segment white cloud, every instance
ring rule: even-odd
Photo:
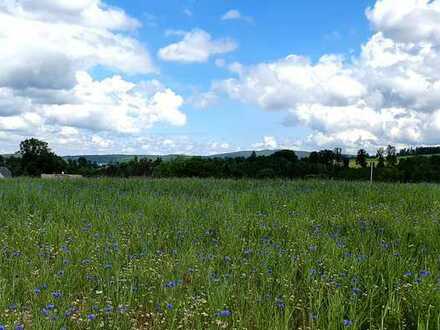
[[[397,6],[395,1],[387,0],[378,0],[373,8],[366,9],[367,16],[375,29],[384,33],[384,35],[398,42],[416,42],[414,43],[426,42],[430,43],[433,42],[440,43],[440,1],[436,0],[400,0]]]
[[[0,0],[0,139],[3,145],[17,147],[20,140],[33,136],[42,138],[65,149],[73,146],[106,150],[118,145],[115,140],[145,134],[154,124],[161,123],[177,126],[186,125],[186,116],[181,110],[184,99],[156,80],[133,83],[123,78],[121,74],[144,74],[156,72],[149,53],[129,32],[140,27],[139,21],[130,17],[119,8],[111,7],[100,0],[55,1],[49,0]],[[102,80],[94,80],[88,72],[99,65],[118,74]]]
[[[60,89],[72,87],[76,70],[87,70],[97,65],[107,67],[128,73],[148,73],[154,71],[150,56],[139,42],[125,34],[114,32],[138,26],[136,21],[129,18],[122,11],[108,8],[98,1],[82,1],[76,6],[63,1],[14,1],[0,2],[0,68],[0,86],[5,86],[23,88],[30,87],[41,88]]]
[[[374,7],[367,10],[367,15],[376,31],[367,43],[363,45],[360,56],[348,60],[341,56],[332,54],[324,55],[315,63],[302,56],[290,55],[283,59],[250,66],[236,64],[236,77],[213,83],[212,92],[224,93],[239,101],[254,104],[267,111],[285,111],[287,115],[286,124],[305,126],[313,132],[304,142],[305,146],[324,147],[345,146],[349,148],[366,147],[371,149],[389,143],[400,145],[440,143],[438,137],[440,133],[440,38],[440,0],[402,0],[397,7],[393,0],[379,0]]]
[[[121,133],[134,134],[151,127],[155,122],[165,122],[172,125],[181,126],[186,123],[186,116],[179,109],[183,103],[183,99],[172,91],[163,87],[157,82],[153,82],[148,85],[136,84],[128,82],[117,76],[100,81],[94,81],[86,72],[80,72],[77,77],[78,83],[72,91],[75,102],[67,104],[42,106],[39,110],[47,120],[51,124],[81,128],[85,128],[95,131],[112,131]]]
[[[260,142],[253,145],[252,147],[258,150],[271,149],[275,149],[278,147],[278,143],[275,137],[271,136],[266,136],[264,137],[263,138],[263,142]]]
[[[225,21],[230,20],[242,20],[250,23],[253,22],[253,18],[248,16],[243,16],[239,11],[235,9],[232,9],[228,11],[220,18]]]
[[[174,34],[182,35],[183,39],[176,43],[171,44],[159,50],[158,54],[161,59],[165,61],[172,61],[186,63],[200,63],[207,62],[210,57],[214,55],[228,53],[234,51],[239,46],[231,39],[213,39],[211,35],[203,30],[195,29],[189,32],[171,32]]]

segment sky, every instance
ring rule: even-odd
[[[15,152],[21,140],[34,137],[47,141],[54,151],[62,155],[95,154],[167,154],[172,153],[202,155],[244,150],[276,149],[315,150],[340,147],[349,154],[363,147],[371,152],[390,143],[398,147],[440,144],[440,0],[398,0],[369,0],[314,1],[290,0],[259,1],[251,0],[163,0],[159,1],[109,0],[0,0],[0,153]]]

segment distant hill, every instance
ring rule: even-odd
[[[94,162],[98,164],[112,164],[126,162],[131,160],[136,157],[139,159],[147,159],[154,160],[160,158],[165,161],[169,161],[177,158],[178,157],[193,157],[195,156],[183,155],[176,155],[172,154],[168,155],[129,155],[116,154],[112,155],[89,155],[67,156],[62,157],[66,160],[76,160],[81,157],[83,157],[89,161]],[[236,158],[243,157],[247,158],[251,155],[253,151],[240,151],[234,152],[221,154],[217,154],[201,157],[208,158]],[[256,151],[257,156],[269,156],[280,150],[262,150],[260,151]],[[299,158],[304,158],[309,156],[310,152],[300,151],[295,151],[295,152]]]

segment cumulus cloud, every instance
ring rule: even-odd
[[[116,146],[115,140],[123,136],[141,135],[158,122],[182,127],[186,122],[186,116],[181,110],[184,99],[156,80],[133,83],[123,78],[123,74],[143,74],[154,73],[155,69],[148,50],[129,33],[141,26],[139,21],[130,17],[121,9],[109,6],[100,0],[78,0],[74,1],[60,0],[0,0],[0,140],[4,146],[17,145],[23,138],[34,136],[45,139],[57,145],[95,146],[99,151]],[[95,80],[88,72],[98,66],[118,74],[102,80]]]
[[[269,149],[275,149],[278,147],[278,143],[276,138],[272,136],[265,136],[264,138],[263,136],[263,141],[255,144],[252,147],[258,150]]]
[[[207,62],[210,57],[214,55],[229,53],[238,48],[237,44],[231,39],[224,38],[218,39],[213,39],[211,35],[205,31],[200,29],[195,29],[186,33],[181,31],[168,33],[169,34],[175,34],[183,36],[182,40],[176,43],[171,44],[159,50],[158,55],[163,61],[172,61],[184,63],[202,63]]]
[[[131,134],[140,132],[150,127],[157,122],[164,122],[178,126],[186,124],[186,116],[179,109],[183,102],[182,98],[169,89],[167,89],[157,82],[151,82],[147,85],[128,82],[117,76],[99,81],[94,81],[85,71],[77,74],[77,84],[72,91],[73,97],[78,102],[59,105],[43,105],[39,111],[46,118],[48,123],[53,124],[89,129],[95,131],[112,131]]]
[[[367,16],[376,30],[368,42],[364,44],[358,57],[347,59],[339,55],[331,54],[323,55],[316,63],[303,56],[291,55],[279,60],[248,66],[240,64],[235,77],[214,83],[213,92],[227,94],[231,98],[256,105],[265,110],[286,112],[286,125],[299,125],[309,128],[313,133],[303,142],[314,148],[341,145],[353,150],[359,147],[374,148],[389,143],[402,145],[439,143],[440,91],[440,16],[440,0],[401,0],[398,7],[393,0],[378,0],[374,7],[367,10]]]

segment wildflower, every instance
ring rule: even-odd
[[[49,310],[47,308],[43,308],[42,311],[41,311],[44,316],[47,317],[49,316]]]
[[[15,304],[10,304],[8,307],[8,309],[12,311],[16,311],[17,307],[17,305]]]
[[[63,277],[64,275],[64,271],[62,270],[57,273],[57,274],[59,277]]]
[[[60,291],[54,291],[56,292],[52,292],[52,294],[53,298],[57,299],[61,298],[62,294]]]
[[[109,314],[113,311],[113,307],[109,305],[108,305],[106,306],[105,306],[103,310],[104,310],[104,313]]]
[[[420,276],[423,277],[428,277],[430,274],[430,272],[426,270],[422,270],[421,272],[420,270]]]
[[[243,252],[246,257],[249,257],[252,253],[253,252],[252,249],[248,248],[243,251],[245,252]]]
[[[318,316],[312,313],[311,314],[310,312],[309,317],[311,321],[317,321],[318,320]]]
[[[233,313],[229,310],[225,309],[225,310],[220,311],[216,313],[217,317],[230,317],[232,314]]]
[[[49,303],[48,305],[47,303],[46,309],[49,310],[54,310],[55,309],[55,305],[51,303]]]
[[[174,288],[178,286],[179,282],[180,281],[174,280],[172,281],[170,281],[166,283],[165,287],[168,288]]]
[[[19,324],[15,326],[15,330],[24,330],[24,325],[23,324]]]
[[[87,317],[88,320],[91,321],[95,320],[96,319],[96,315],[94,314],[88,314]]]
[[[166,306],[168,310],[172,310],[174,308],[173,304],[169,303],[168,302]]]
[[[34,291],[35,294],[37,295],[41,294],[41,289],[39,288],[35,288]]]
[[[349,327],[352,326],[352,321],[347,319],[345,319],[344,321],[343,319],[343,324],[345,327]]]
[[[362,293],[361,289],[355,287],[355,288],[352,289],[352,293],[355,295],[358,295]]]
[[[407,277],[411,277],[412,276],[412,272],[408,271],[404,273],[404,276]]]
[[[317,246],[316,245],[313,245],[309,246],[309,251],[312,252],[316,252],[317,250]]]
[[[286,306],[283,299],[281,298],[277,298],[276,301],[276,306],[280,309],[284,309]]]
[[[0,330],[6,330],[6,327],[4,325],[0,324]]]

